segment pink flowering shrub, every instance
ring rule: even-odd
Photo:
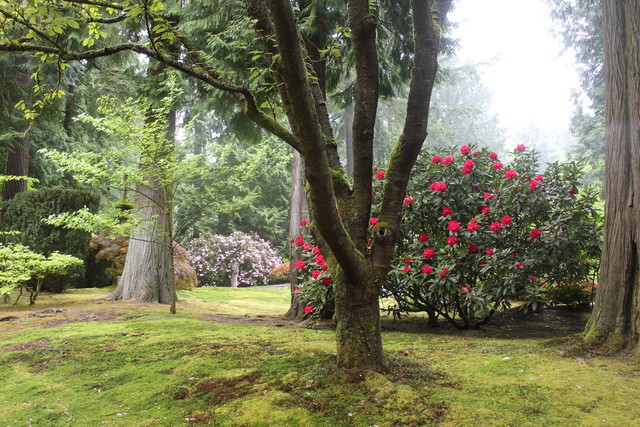
[[[230,286],[233,264],[238,263],[238,285],[243,286],[266,285],[272,271],[277,265],[282,264],[282,260],[271,247],[269,243],[253,235],[237,231],[228,236],[216,235],[209,233],[205,233],[200,237],[190,242],[189,261],[195,269],[201,286]]]
[[[552,163],[540,174],[535,153],[520,144],[514,151],[510,163],[496,153],[465,146],[443,153],[424,153],[417,164],[406,196],[411,197],[412,203],[404,205],[401,233],[396,260],[392,266],[386,290],[397,302],[396,311],[426,311],[432,316],[441,316],[459,328],[475,328],[485,323],[496,311],[508,307],[511,300],[525,300],[525,307],[535,309],[543,302],[549,289],[574,283],[582,283],[594,274],[600,252],[602,217],[593,207],[596,200],[595,192],[578,190],[581,171],[576,163]]]

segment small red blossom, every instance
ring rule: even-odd
[[[424,274],[428,274],[433,272],[433,268],[431,266],[425,265],[422,267],[422,271]]]
[[[442,160],[440,156],[436,155],[434,155],[431,160],[433,164],[436,164],[442,162]]]
[[[489,158],[493,160],[497,159],[498,158],[498,154],[494,152],[492,152],[489,154]]]
[[[302,290],[298,287],[296,287],[293,292],[294,294],[299,295],[301,291]]]
[[[411,271],[411,267],[407,266],[403,268],[403,270],[406,274],[407,273]]]
[[[537,277],[533,275],[532,275],[528,277],[530,278],[529,279],[534,281],[537,280]]]
[[[447,226],[448,230],[452,232],[452,233],[456,233],[460,231],[461,228],[458,222],[453,220],[451,221],[449,221]]]
[[[526,150],[526,146],[523,144],[518,144],[516,147],[516,151],[521,152],[522,152]]]
[[[322,271],[320,270],[314,270],[311,275],[313,279],[317,279],[322,273]]]
[[[448,216],[453,214],[453,209],[449,207],[444,207],[441,212],[442,216]]]
[[[491,208],[487,207],[488,206],[483,206],[481,210],[481,213],[484,214],[489,214],[491,212]]]
[[[319,247],[317,246],[316,245],[313,249],[312,253],[315,255],[317,255],[321,254],[321,251]]]
[[[430,190],[432,191],[439,192],[443,192],[447,190],[447,186],[446,183],[442,182],[435,182],[430,185]]]
[[[495,162],[492,167],[493,167],[493,169],[497,171],[504,167],[503,163],[499,162]]]
[[[524,263],[520,262],[514,265],[518,268],[520,268],[524,267]]]
[[[472,172],[474,167],[476,166],[473,160],[469,159],[465,161],[462,170],[462,174],[464,175],[468,175]]]
[[[372,217],[374,218],[371,218],[369,222],[370,222],[371,226],[375,226],[379,221],[380,220],[376,217]]]
[[[471,287],[467,285],[464,285],[459,287],[461,295],[465,295],[473,289]]]
[[[532,229],[530,232],[530,237],[535,240],[540,238],[542,233],[540,229]]]
[[[490,224],[490,230],[495,233],[499,230],[501,229],[502,225],[500,222],[495,221]]]
[[[508,225],[512,224],[512,218],[510,216],[506,215],[502,217],[501,220],[502,225]]]
[[[536,179],[531,179],[530,183],[528,184],[528,188],[531,190],[533,190],[539,187],[541,182]]]
[[[379,171],[375,173],[375,178],[379,180],[383,179],[385,176],[385,172],[383,171]]]
[[[450,246],[454,246],[458,241],[458,238],[455,236],[449,236],[447,240],[447,244]]]
[[[479,228],[478,224],[476,222],[474,218],[467,226],[467,231],[471,233],[476,232]]]
[[[294,263],[294,268],[297,269],[303,269],[305,268],[305,264],[304,262],[300,260],[296,260]]]
[[[298,247],[303,246],[305,243],[304,238],[301,236],[297,236],[295,239],[295,245]]]
[[[323,255],[320,254],[315,257],[315,262],[320,265],[325,263],[325,259]]]
[[[443,165],[447,165],[453,162],[453,157],[451,156],[447,156],[442,159],[442,163]]]
[[[447,275],[449,271],[449,269],[447,268],[443,268],[442,272],[439,273],[439,277],[442,278],[448,277],[447,276]]]
[[[570,194],[574,195],[578,193],[578,190],[574,187],[570,190]]]
[[[303,250],[307,251],[312,250],[313,246],[312,244],[308,243],[307,243],[303,246]]]
[[[476,156],[476,157],[481,155],[481,152],[475,151],[473,151],[472,155],[475,156]]]
[[[301,220],[300,223],[301,226],[306,226],[308,223],[308,221],[306,220]]]
[[[518,173],[514,170],[507,170],[505,173],[505,177],[506,179],[510,179],[514,178],[518,176]]]
[[[545,177],[541,175],[537,175],[536,174],[535,179],[541,182],[545,179]]]
[[[434,250],[430,248],[426,248],[423,252],[423,256],[426,258],[430,258],[434,257],[436,253],[435,252]]]
[[[477,245],[473,244],[469,246],[468,251],[470,253],[478,253],[479,249]]]
[[[494,250],[492,249],[487,249],[485,252],[486,255],[488,256],[492,256],[494,252]]]
[[[325,263],[324,262],[321,266],[321,270],[326,271],[328,269],[328,265]]]
[[[404,261],[405,264],[407,265],[411,264],[412,261],[413,263],[414,259],[412,258],[405,258]]]
[[[324,277],[322,280],[322,281],[325,286],[329,286],[332,282],[332,278],[330,277]]]
[[[429,239],[428,235],[426,234],[421,234],[418,236],[418,240],[420,243],[424,243],[428,241]]]
[[[316,309],[312,306],[308,305],[304,307],[304,313],[307,314],[308,314],[314,311]]]
[[[460,147],[460,152],[464,155],[468,154],[471,150],[471,149],[468,145],[464,145]]]
[[[484,200],[487,201],[495,199],[495,195],[491,193],[487,192],[485,193],[484,194]]]
[[[408,206],[409,205],[413,203],[414,203],[414,199],[409,195],[404,198],[404,204]]]

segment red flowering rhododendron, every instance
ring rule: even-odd
[[[469,159],[465,161],[462,169],[462,174],[464,175],[468,175],[472,173],[473,169],[476,165],[471,159]]]
[[[461,228],[458,222],[453,220],[451,221],[449,221],[447,226],[448,230],[452,232],[453,233],[457,233],[459,232]]]
[[[304,313],[307,314],[311,313],[316,309],[312,306],[308,305],[304,307]]]
[[[485,252],[486,255],[488,256],[492,256],[494,252],[494,250],[492,249],[487,249]]]
[[[479,247],[477,245],[473,244],[469,246],[468,251],[468,252],[473,254],[478,253],[479,249]]]
[[[444,207],[441,212],[442,216],[448,216],[453,214],[453,209],[449,207]]]
[[[409,195],[404,198],[404,204],[408,206],[409,205],[413,203],[414,203],[414,199],[410,196]]]
[[[460,152],[464,155],[468,154],[471,150],[470,146],[466,145],[464,145],[460,147]]]
[[[405,266],[403,270],[406,274],[407,273],[411,271],[411,267],[407,266],[406,267]]]
[[[448,277],[447,276],[449,272],[449,269],[447,268],[443,268],[441,272],[439,273],[439,277],[442,278]]]
[[[433,272],[433,268],[431,266],[425,265],[422,268],[422,272],[425,274],[429,274]]]
[[[476,157],[481,155],[481,152],[475,151],[473,151],[472,155],[475,156],[476,156]]]
[[[412,264],[410,263],[414,261],[414,258],[405,258],[404,263],[407,265]]]
[[[321,251],[319,247],[317,246],[316,245],[313,249],[312,253],[315,255],[317,255],[321,254]]]
[[[470,223],[467,226],[467,231],[471,233],[478,231],[479,227],[475,219],[472,219]]]
[[[464,295],[468,293],[469,291],[470,293],[472,289],[471,287],[467,285],[463,285],[462,287],[461,285],[459,289],[461,294]]]
[[[495,221],[490,224],[490,230],[495,233],[496,232],[502,228],[502,224],[499,222]]]
[[[449,236],[447,239],[447,243],[449,246],[453,246],[458,242],[458,238],[455,236]]]
[[[370,222],[369,220],[371,226],[375,226],[379,221],[377,217],[374,217],[370,219]]]
[[[521,152],[522,152],[526,150],[526,146],[523,144],[518,144],[516,147],[516,151]]]
[[[322,271],[318,270],[314,270],[311,275],[311,276],[313,279],[317,279],[322,273]]]
[[[418,237],[418,241],[421,243],[423,243],[428,242],[429,238],[427,234],[420,234]]]
[[[489,158],[493,160],[497,159],[498,158],[498,154],[494,152],[492,152],[489,154]]]
[[[431,160],[432,163],[434,164],[438,164],[438,163],[442,162],[442,160],[440,156],[436,155],[434,155]]]
[[[487,192],[485,193],[484,194],[484,200],[487,201],[495,199],[495,195],[491,193]]]
[[[531,179],[531,180],[528,185],[528,188],[531,190],[533,190],[539,187],[541,182],[536,179]]]
[[[514,170],[507,170],[505,173],[505,177],[506,179],[510,179],[514,178],[518,176],[518,173]]]
[[[315,261],[316,263],[321,265],[321,264],[325,263],[325,259],[323,255],[320,254],[315,257]]]
[[[503,163],[499,162],[495,162],[492,167],[493,167],[494,170],[499,170],[504,167]]]
[[[423,256],[426,258],[432,258],[435,256],[435,252],[434,250],[430,248],[426,248],[423,252]]]
[[[489,214],[491,212],[491,208],[490,208],[486,206],[482,206],[481,209],[481,213],[487,215],[485,214]]]
[[[330,277],[324,277],[322,280],[323,284],[326,286],[327,286],[331,285],[332,281],[332,278]]]
[[[294,263],[294,267],[297,269],[304,269],[305,267],[305,263],[301,260],[296,260]]]
[[[451,156],[447,156],[442,159],[442,164],[445,165],[451,164],[453,161],[453,157]]]
[[[446,183],[442,182],[435,182],[430,185],[430,190],[432,191],[439,192],[443,192],[447,190],[447,186]]]
[[[508,225],[512,224],[512,218],[510,216],[506,215],[502,217],[501,220],[502,225]]]
[[[303,246],[305,242],[304,239],[305,238],[301,236],[297,236],[295,239],[295,245],[298,247]]]
[[[306,226],[308,224],[307,220],[301,220],[300,223],[301,226]]]
[[[378,179],[379,180],[384,178],[385,176],[385,172],[383,171],[377,171],[375,175],[376,179]]]
[[[328,265],[325,263],[324,262],[321,266],[321,270],[326,271],[328,269]]]
[[[538,239],[541,237],[542,233],[540,229],[533,229],[530,231],[530,235],[531,239]]]

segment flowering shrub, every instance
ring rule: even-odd
[[[441,316],[460,328],[477,327],[486,322],[495,311],[508,306],[511,299],[525,300],[527,307],[535,309],[544,299],[544,285],[580,283],[588,277],[595,267],[585,261],[599,257],[601,237],[601,215],[592,207],[596,197],[591,191],[577,191],[581,171],[575,163],[552,163],[539,175],[536,154],[520,144],[513,153],[513,159],[509,165],[498,154],[465,146],[447,153],[435,155],[424,154],[416,167],[405,200],[400,240],[395,261],[390,271],[387,290],[396,300],[400,311],[424,311]]]
[[[302,249],[300,259],[294,261],[294,266],[298,271],[298,276],[300,280],[300,285],[295,290],[304,306],[304,312],[306,317],[328,317],[334,312],[334,298],[333,281],[330,274],[326,260],[320,248],[315,245],[307,227],[307,221],[300,222],[304,236],[299,236],[291,242]],[[385,175],[383,174],[376,179],[382,179]]]
[[[289,282],[290,276],[290,263],[286,263],[280,264],[273,268],[269,277],[269,284],[278,284],[285,283]]]
[[[189,260],[196,270],[200,286],[230,286],[233,264],[238,263],[238,284],[246,286],[263,285],[268,283],[269,276],[274,267],[283,262],[271,247],[269,243],[255,236],[237,231],[228,236],[217,235],[206,233],[190,242]]]
[[[555,305],[561,304],[570,306],[574,308],[581,306],[587,306],[593,303],[597,286],[594,281],[587,281],[583,282],[577,282],[561,284],[553,284],[546,289],[545,293],[549,303]]]

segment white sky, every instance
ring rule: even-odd
[[[542,0],[456,0],[448,19],[458,24],[452,35],[459,40],[460,46],[457,55],[459,60],[485,64],[480,69],[484,84],[493,92],[493,112],[498,115],[501,125],[512,135],[517,134],[519,129],[528,129],[532,123],[538,126],[542,134],[549,136],[566,134],[573,106],[571,99],[571,90],[578,87],[578,77],[572,54],[562,52],[563,44],[550,33],[553,23],[548,14],[548,8]]]

